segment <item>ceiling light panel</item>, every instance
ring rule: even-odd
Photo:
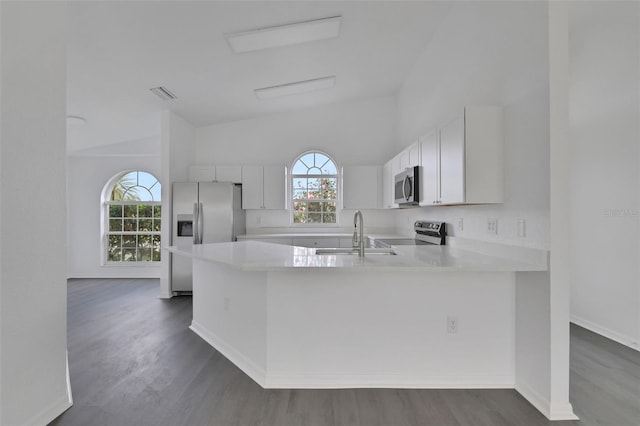
[[[278,26],[264,28],[250,31],[228,34],[227,33],[226,37],[233,51],[237,53],[241,53],[308,42],[313,41],[334,38],[338,37],[340,32],[341,16],[332,17]]]
[[[160,87],[156,87],[149,89],[152,92],[161,99],[166,101],[168,100],[172,100],[177,99],[177,96],[175,95],[165,87],[159,86]]]
[[[257,89],[253,90],[258,99],[268,99],[292,95],[331,88],[335,86],[336,77],[334,75],[330,77],[326,77],[315,79],[297,82]]]

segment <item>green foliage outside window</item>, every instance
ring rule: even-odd
[[[308,224],[337,223],[337,169],[334,162],[326,155],[318,152],[311,152],[303,155],[295,162],[292,171],[292,180],[293,222],[297,224],[310,223]]]
[[[156,262],[161,260],[161,240],[160,235],[161,223],[160,185],[156,178],[146,172],[137,171],[124,174],[114,185],[110,193],[110,200],[106,202],[107,220],[107,262]]]

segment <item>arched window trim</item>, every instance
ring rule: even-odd
[[[332,156],[322,150],[312,149],[304,152],[297,156],[291,164],[289,171],[288,187],[289,187],[290,222],[293,226],[330,227],[334,227],[338,226],[338,200],[340,200],[340,174],[338,164]],[[317,178],[330,180],[333,187],[334,198],[321,197],[312,199],[300,197],[301,188],[296,187],[296,179],[317,179]],[[306,220],[301,221],[300,216],[301,212],[298,208],[298,203],[305,203],[321,203],[320,211],[306,211]],[[302,159],[310,154],[320,154],[328,159],[322,164],[306,164]],[[306,166],[308,171],[314,169],[321,173],[308,174],[294,173],[299,160]],[[334,168],[335,173],[324,173],[321,168],[330,162]],[[321,221],[312,220],[317,218],[320,217]],[[313,219],[308,220],[313,214]],[[299,189],[298,195],[296,189]],[[330,192],[324,192],[325,195]]]
[[[156,266],[160,264],[161,258],[161,199],[155,199],[151,190],[157,186],[160,190],[160,182],[154,173],[139,169],[123,170],[113,176],[104,186],[101,196],[101,209],[102,223],[101,230],[102,248],[101,261],[102,265],[117,266]],[[125,187],[122,195],[121,200],[112,200],[114,188],[121,179],[132,172],[136,172],[135,183]],[[142,191],[146,196],[142,200],[126,199],[127,191],[135,194],[135,190]],[[154,179],[153,183],[146,187],[140,179],[140,173],[145,173]],[[116,243],[119,237],[119,249]],[[161,190],[157,195],[161,197]]]

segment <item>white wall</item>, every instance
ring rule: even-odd
[[[160,138],[125,142],[83,151],[77,151],[68,157],[68,276],[72,278],[103,277],[137,277],[160,278],[160,265],[131,265],[125,266],[105,265],[104,243],[101,226],[102,192],[106,184],[116,175],[125,171],[136,170],[147,171],[160,179]]]
[[[640,253],[639,225],[640,215],[640,134],[638,126],[640,112],[639,95],[640,80],[639,5],[635,2],[579,2],[571,4],[570,63],[570,99],[572,151],[572,174],[571,187],[572,219],[571,223],[572,321],[640,350],[640,272],[638,268]]]
[[[66,5],[62,2],[0,2],[1,18],[1,139],[0,194],[2,209],[0,213],[1,250],[0,267],[1,297],[1,413],[0,424],[5,425],[45,425],[70,406],[71,402],[66,375],[66,125]]]
[[[171,183],[188,180],[188,168],[195,154],[195,128],[188,122],[169,110],[162,112],[161,121],[161,162],[162,206],[162,227],[161,240],[170,243],[172,234],[172,220]],[[160,298],[168,298],[172,297],[170,280],[171,272],[171,254],[163,252],[160,280]]]
[[[368,100],[306,109],[293,112],[198,128],[196,132],[196,152],[194,164],[247,165],[290,165],[298,155],[308,150],[317,149],[327,152],[340,166],[351,165],[381,165],[392,156],[396,114],[396,105],[393,96]],[[269,232],[267,228],[289,227],[289,211],[248,211],[247,216],[247,231]],[[388,211],[368,211],[364,222],[368,229],[388,226],[392,219]],[[352,226],[353,211],[342,211],[338,216],[339,226]]]
[[[458,2],[454,7],[410,72],[398,95],[398,152],[430,129],[462,113],[465,105],[498,105],[504,108],[505,167],[506,185],[505,204],[496,206],[426,207],[398,212],[396,219],[398,229],[410,232],[411,224],[417,219],[443,220],[449,224],[449,234],[453,236],[547,249],[549,245],[549,128],[547,11],[545,2]],[[492,235],[487,232],[487,218],[498,218],[498,235]],[[526,223],[526,237],[517,237],[517,219],[524,219]],[[458,220],[463,218],[463,230],[457,228]]]

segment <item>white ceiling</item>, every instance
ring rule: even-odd
[[[69,2],[68,84],[68,115],[86,117],[86,126],[69,128],[69,150],[73,151],[160,134],[160,111],[170,109],[197,127],[323,104],[351,101],[395,94],[417,57],[424,49],[448,10],[448,5],[443,2],[354,1],[342,2],[318,1],[241,1],[221,2],[217,1],[113,2]],[[240,54],[231,51],[223,34],[339,15],[343,17],[341,34],[338,38]],[[334,89],[267,100],[257,100],[253,89],[332,75],[337,76]],[[176,101],[162,101],[147,89],[163,85],[179,97]]]

